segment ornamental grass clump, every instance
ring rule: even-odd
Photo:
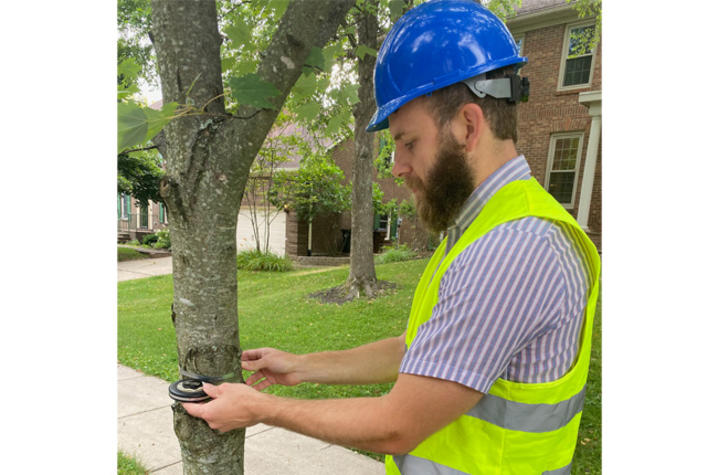
[[[376,257],[376,264],[382,264],[404,261],[414,259],[418,256],[418,255],[405,244],[388,247],[384,247],[382,253]]]
[[[239,270],[254,271],[286,272],[292,270],[292,262],[289,258],[279,256],[270,252],[264,253],[256,250],[241,251],[237,256],[237,267]]]

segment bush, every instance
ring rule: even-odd
[[[159,249],[159,248],[170,249],[171,247],[170,234],[169,229],[162,229],[156,232],[157,237],[156,241],[153,245],[153,247]]]
[[[142,244],[145,245],[150,245],[154,244],[157,240],[158,238],[157,234],[152,233],[154,234],[149,234],[144,236],[142,240]]]
[[[238,252],[237,259],[237,268],[241,270],[256,271],[267,271],[284,272],[292,270],[292,261],[286,257],[281,257],[269,252],[266,254],[256,250]]]
[[[410,260],[416,258],[417,254],[409,248],[405,243],[401,245],[395,245],[391,247],[384,247],[382,253],[376,257],[376,263],[381,264]]]

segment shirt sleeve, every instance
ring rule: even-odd
[[[544,237],[504,225],[497,227],[469,246],[453,261],[445,273],[439,287],[439,299],[433,309],[431,318],[419,327],[417,334],[401,363],[400,372],[454,381],[484,393],[488,392],[493,383],[506,369],[512,358],[533,340],[557,326],[565,292],[565,283],[553,249]]]

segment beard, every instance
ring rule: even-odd
[[[449,131],[441,135],[435,164],[430,170],[425,182],[418,178],[413,176],[406,178],[406,182],[415,192],[417,212],[424,226],[430,230],[437,233],[445,230],[453,223],[463,205],[474,190],[472,172],[467,162],[466,152]]]

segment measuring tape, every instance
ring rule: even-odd
[[[236,376],[233,372],[220,377],[210,377],[197,374],[182,370],[180,370],[180,375],[185,378],[171,383],[169,387],[169,396],[174,400],[180,402],[202,402],[211,399],[202,389],[202,383],[207,382],[215,385],[220,383],[234,380]]]

